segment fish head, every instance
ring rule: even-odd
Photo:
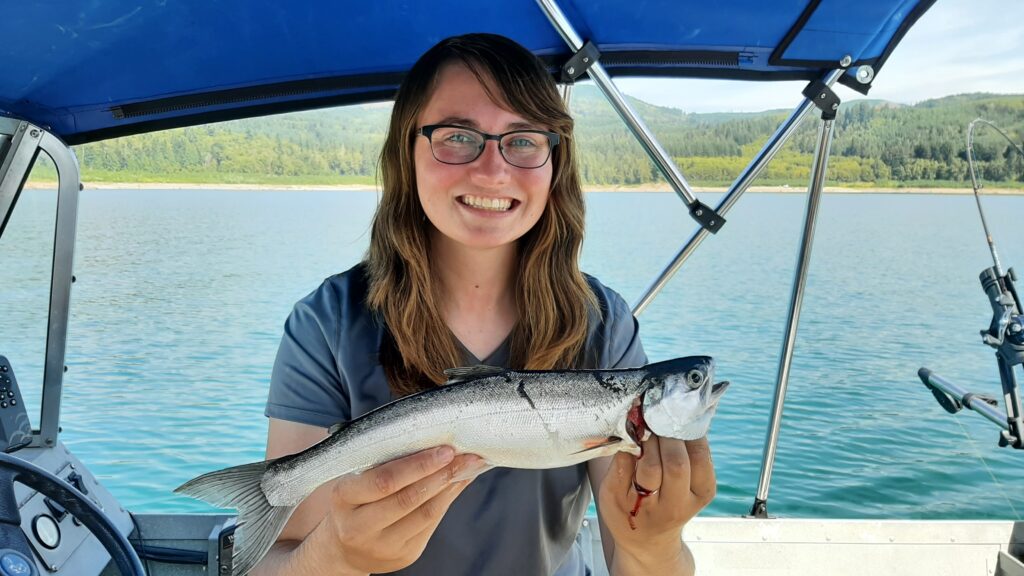
[[[695,440],[706,435],[719,401],[728,386],[728,382],[714,383],[714,360],[707,356],[692,356],[649,365],[644,377],[647,387],[641,402],[641,413],[644,426],[660,436],[686,440]]]

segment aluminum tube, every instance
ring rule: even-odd
[[[766,503],[777,446],[792,359],[809,264],[819,204],[826,173],[833,133],[834,120],[822,120],[819,130],[803,232],[789,311],[786,335],[783,343],[769,430],[767,434],[757,495],[757,501]]]
[[[646,152],[676,191],[689,206],[698,201],[692,189],[668,154],[653,136],[651,132],[614,84],[600,62],[594,62],[588,70],[588,74],[632,132]],[[570,47],[575,51],[579,51],[585,43],[575,31],[565,15],[553,0],[536,0],[542,10]]]
[[[927,378],[927,383],[937,389],[943,392],[957,401],[962,403],[964,396],[970,392],[950,381],[927,370],[927,374],[921,375]],[[977,412],[982,416],[999,426],[1005,430],[1009,429],[1006,414],[999,411],[996,408],[985,402],[972,402],[969,408]]]
[[[26,122],[18,122],[16,126],[5,122],[5,132],[10,131],[10,142],[5,154],[0,160],[0,236],[5,229],[20,193],[22,187],[27,179],[37,154],[42,130]]]
[[[811,99],[805,98],[780,126],[755,157],[734,182],[714,212],[724,216],[729,211],[774,156],[787,142],[809,112],[815,108]],[[636,317],[643,313],[696,249],[709,234],[706,229],[700,228],[691,237],[659,275],[649,286],[643,295],[633,306],[633,313]],[[844,71],[839,69],[829,73],[824,81],[830,88]]]
[[[68,326],[71,288],[73,281],[73,265],[80,185],[80,174],[78,162],[72,150],[62,141],[48,132],[44,132],[40,146],[53,159],[58,175],[58,195],[49,316],[44,369],[40,430],[33,438],[32,446],[53,446],[57,443]]]
[[[735,201],[730,198],[735,194],[744,192],[792,135],[808,112],[816,108],[812,99],[805,98],[797,107],[787,120],[783,123],[766,143],[756,157],[744,170],[730,188],[729,193],[720,205],[721,209],[728,210]],[[845,73],[845,69],[837,69],[828,73],[823,81],[829,88]]]
[[[1014,441],[1015,447],[1020,448],[1024,447],[1024,416],[1022,410],[1020,395],[1020,390],[1017,384],[1013,363],[1016,355],[1008,359],[1004,354],[1009,351],[1010,346],[1008,341],[1004,341],[996,355],[998,367],[1000,372],[1004,406],[1006,407],[1007,425],[1008,430],[1015,436],[1022,436]]]

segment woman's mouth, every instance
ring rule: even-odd
[[[492,198],[469,195],[458,196],[458,201],[463,205],[482,210],[497,212],[504,212],[508,211],[518,204],[518,201],[508,198]]]

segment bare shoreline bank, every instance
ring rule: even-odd
[[[83,188],[94,190],[214,190],[241,191],[379,191],[378,187],[371,185],[349,184],[330,185],[268,184],[220,184],[198,183],[120,183],[86,182]],[[974,193],[971,188],[935,188],[917,187],[895,188],[854,188],[838,186],[826,186],[823,192],[841,194],[921,194],[962,195]],[[619,186],[609,185],[584,187],[584,192],[673,192],[672,188],[665,184],[652,184],[640,186]],[[805,187],[779,186],[750,186],[747,191],[754,193],[806,193]],[[1024,189],[982,188],[980,193],[987,195],[1024,195]],[[25,189],[52,189],[56,182],[27,182]],[[697,187],[693,191],[700,193],[727,193],[727,187]]]

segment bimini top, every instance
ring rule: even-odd
[[[0,11],[0,113],[45,127],[71,144],[179,126],[334,105],[391,99],[404,73],[422,52],[443,37],[470,32],[492,32],[512,37],[549,62],[555,72],[573,53],[537,3],[530,0],[378,0],[355,2],[336,0],[105,0],[98,2],[56,0],[49,2],[6,2]],[[591,0],[563,0],[557,2],[580,37],[597,45],[606,71],[613,76],[658,76],[785,80],[818,78],[849,55],[853,62],[841,82],[865,94],[871,85],[855,78],[859,65],[870,65],[876,76],[892,49],[935,0]]]

